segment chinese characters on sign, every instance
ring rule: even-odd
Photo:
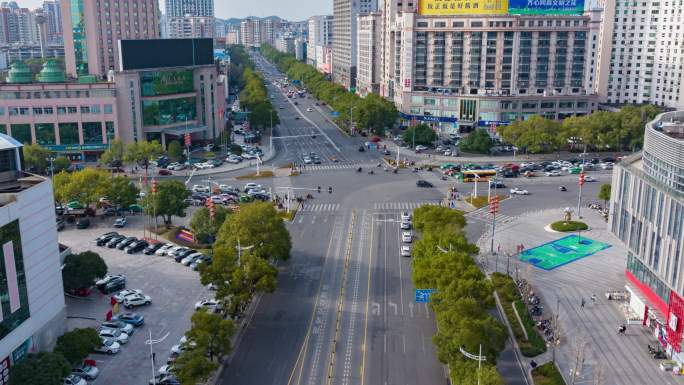
[[[459,14],[463,15],[474,14],[506,14],[508,10],[508,0],[422,0],[419,4],[419,14],[426,15],[455,15]]]

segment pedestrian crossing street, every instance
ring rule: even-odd
[[[299,210],[301,212],[332,212],[339,211],[341,206],[339,203],[326,203],[312,204],[304,203],[304,207]]]
[[[426,201],[422,202],[380,202],[374,204],[374,210],[411,210],[415,209],[424,205],[438,205],[441,203],[438,201]]]
[[[488,210],[488,207],[484,207],[484,208],[476,210],[465,215],[466,219],[472,219],[480,221],[489,223],[492,221],[492,217]],[[496,222],[499,224],[505,224],[513,222],[515,218],[505,215],[499,213],[496,217]]]

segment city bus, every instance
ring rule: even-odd
[[[492,178],[496,177],[497,173],[496,170],[490,169],[485,170],[470,170],[462,171],[459,175],[459,182],[482,182],[487,181]]]

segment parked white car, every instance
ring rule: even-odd
[[[168,243],[164,245],[155,252],[155,255],[159,256],[163,256],[164,255],[171,249],[176,246],[177,245],[175,245],[171,243]]]
[[[120,344],[117,342],[110,339],[105,338],[101,338],[102,342],[102,345],[93,349],[97,352],[111,354],[115,354],[119,352],[120,350]]]
[[[209,186],[203,185],[193,185],[192,190],[192,192],[198,193],[209,193],[210,191],[210,190]]]
[[[118,303],[122,303],[126,297],[138,294],[142,295],[143,294],[141,290],[137,289],[125,289],[114,295],[113,297]]]
[[[126,308],[130,309],[134,307],[146,305],[151,305],[151,297],[147,295],[141,294],[135,294],[124,298],[123,304]]]
[[[109,339],[116,342],[122,344],[127,344],[129,336],[125,333],[124,333],[117,329],[101,329],[99,332],[99,337]]]
[[[261,189],[262,187],[261,185],[251,182],[244,185],[244,191],[248,191],[254,189]]]
[[[529,194],[528,190],[526,190],[515,187],[515,188],[510,189],[510,194],[515,195],[529,195]]]
[[[203,309],[207,309],[210,312],[216,312],[222,309],[222,305],[221,305],[220,301],[219,301],[215,299],[206,299],[208,300],[204,300],[198,301],[195,305],[195,310]]]

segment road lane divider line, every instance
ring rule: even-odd
[[[356,211],[353,209],[350,229],[348,235],[348,239],[343,272],[341,280],[341,288],[338,300],[336,321],[335,332],[333,340],[326,384],[331,385],[334,372],[336,353],[336,346],[338,338],[339,338],[343,307],[346,288],[346,279],[349,268],[349,262],[352,251],[353,241],[353,234],[356,218]]]
[[[308,347],[308,342],[312,329],[318,305],[320,296],[321,289],[323,285],[323,274],[325,270],[325,267],[330,256],[330,252],[335,236],[331,236],[323,265],[322,265],[316,297],[311,317],[305,338],[303,342],[293,368],[289,377],[287,385],[291,385],[294,376],[298,366],[299,366],[303,369],[304,363],[305,352]],[[338,227],[341,217],[340,217],[333,227],[333,234],[336,234],[335,228]],[[302,369],[300,369],[298,379],[296,384],[299,384],[301,380]]]
[[[373,247],[375,227],[375,221],[373,217],[371,220],[371,226],[369,248],[368,276],[367,283],[366,304],[364,326],[364,334],[362,346],[362,358],[360,370],[361,385],[364,385],[365,381],[366,353],[367,349],[368,323],[368,319],[371,283],[373,252]],[[386,335],[385,337],[385,351],[386,349]]]

